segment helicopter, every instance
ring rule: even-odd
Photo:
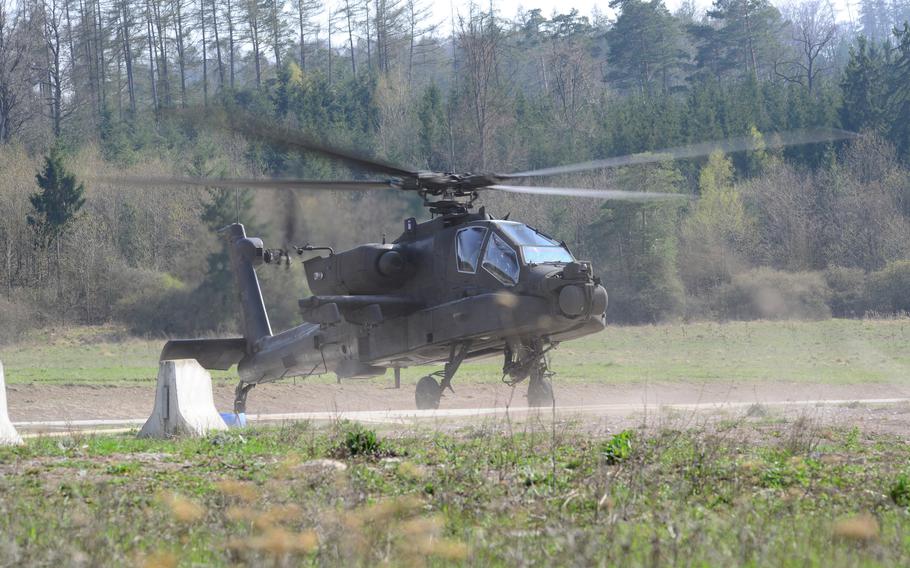
[[[482,193],[492,191],[630,201],[688,199],[680,194],[522,185],[509,182],[592,170],[703,156],[717,150],[731,152],[832,141],[852,137],[853,133],[832,129],[814,129],[777,134],[758,141],[749,136],[509,174],[439,172],[415,170],[318,143],[289,128],[236,113],[219,119],[221,126],[286,150],[315,153],[386,178],[346,180],[167,178],[119,179],[115,181],[144,185],[303,190],[391,190],[417,193],[430,214],[430,220],[405,219],[401,235],[388,243],[367,243],[339,253],[329,246],[306,245],[271,249],[237,222],[221,230],[229,248],[231,269],[240,301],[243,333],[241,337],[168,340],[159,359],[195,359],[206,369],[227,370],[236,365],[240,380],[235,391],[234,412],[245,413],[247,394],[257,384],[330,373],[341,379],[365,379],[383,376],[391,367],[400,385],[400,369],[441,363],[443,368],[421,377],[415,387],[417,409],[436,409],[463,363],[491,357],[502,357],[502,380],[513,387],[527,379],[527,402],[529,407],[546,407],[555,403],[547,354],[561,343],[602,331],[607,325],[608,292],[589,261],[577,259],[566,244],[520,221],[495,218],[482,207],[473,207]],[[302,262],[310,295],[298,301],[303,324],[275,334],[265,307],[256,269],[264,265],[289,263],[292,254],[316,254]]]

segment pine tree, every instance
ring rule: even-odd
[[[677,84],[682,67],[688,59],[682,31],[678,23],[668,11],[662,0],[612,0],[610,8],[619,8],[620,14],[615,24],[607,33],[607,40],[613,65],[609,77],[621,87],[648,94],[668,91]]]
[[[699,66],[714,70],[715,75],[719,77],[727,72],[732,71],[742,77],[757,81],[762,77],[772,55],[776,51],[778,42],[778,33],[782,25],[780,12],[767,0],[714,0],[713,8],[706,13],[714,23],[697,27],[696,36],[702,40],[698,57]]]
[[[34,230],[41,248],[46,249],[52,244],[59,243],[59,239],[73,223],[84,204],[84,185],[77,182],[76,177],[65,168],[61,151],[55,147],[45,159],[45,165],[42,171],[36,174],[36,182],[41,191],[30,196],[30,200],[34,213],[28,215],[28,223]]]
[[[84,204],[84,185],[77,182],[76,177],[65,168],[62,154],[58,148],[54,147],[46,158],[44,169],[36,174],[36,182],[41,190],[29,197],[34,212],[26,217],[28,222],[35,232],[39,248],[45,251],[53,245],[55,252],[55,268],[58,300],[62,296],[61,273],[61,240],[66,231],[70,228]]]
[[[676,225],[678,202],[653,201],[644,203],[606,202],[599,217],[588,229],[589,233],[585,240],[592,251],[598,271],[603,274],[606,287],[613,292],[609,317],[626,322],[654,322],[680,315],[684,300],[683,288],[676,269],[677,248]],[[675,192],[683,179],[669,162],[650,165],[625,168],[619,172],[617,185],[629,190],[646,191]]]
[[[905,161],[910,161],[910,116],[910,23],[904,22],[903,27],[895,30],[895,37],[897,45],[897,58],[890,67],[890,71],[887,75],[888,83],[888,102],[890,121],[890,138],[896,148],[899,157]]]
[[[446,166],[445,138],[446,122],[441,93],[438,87],[433,83],[425,89],[419,100],[417,112],[419,124],[419,130],[418,134],[421,154],[427,167],[434,170],[443,170]]]
[[[844,128],[854,131],[869,130],[881,131],[884,127],[886,119],[886,102],[885,61],[881,51],[874,44],[870,45],[864,37],[859,37],[855,47],[851,47],[849,61],[845,69],[841,83],[842,91],[842,105],[840,111],[841,121]]]

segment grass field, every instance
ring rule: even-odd
[[[0,565],[158,566],[238,565],[440,566],[447,565],[540,566],[906,566],[910,561],[910,448],[905,440],[885,436],[867,437],[857,429],[827,430],[804,420],[786,423],[764,417],[706,426],[681,425],[615,435],[593,434],[565,424],[552,428],[544,422],[513,431],[505,424],[487,424],[449,433],[416,430],[378,434],[344,422],[318,429],[308,424],[222,433],[201,440],[143,441],[130,436],[33,440],[25,447],[0,450]]]
[[[600,334],[561,345],[553,354],[552,366],[562,380],[593,382],[620,382],[724,379],[750,381],[772,380],[846,383],[906,380],[910,374],[910,318],[882,320],[831,320],[815,322],[748,322],[680,324],[627,327],[612,326]],[[51,382],[55,383],[112,384],[155,380],[157,359],[164,340],[145,340],[122,337],[109,328],[78,328],[55,332],[45,331],[31,336],[18,344],[0,347],[0,355],[10,383]],[[457,381],[497,380],[501,372],[501,361],[494,359],[464,366]],[[405,370],[404,379],[412,382],[428,371],[426,367]],[[230,372],[215,373],[215,377],[234,380]],[[333,376],[309,380],[334,381]]]
[[[647,428],[604,433],[603,424],[549,423],[549,412],[524,423],[492,422],[441,431],[419,427],[373,431],[344,421],[320,427],[309,423],[229,431],[196,440],[139,440],[132,434],[31,439],[22,447],[0,448],[0,565],[149,566],[435,566],[458,565],[501,566],[910,566],[910,443],[905,436],[862,430],[850,424],[827,426],[807,415],[793,419],[758,406],[758,411],[712,419],[671,415]],[[780,380],[825,383],[905,382],[910,374],[910,319],[867,321],[775,322],[614,327],[597,336],[561,346],[553,360],[561,378],[575,381]],[[32,336],[18,345],[0,348],[9,383],[118,384],[154,380],[161,342],[119,337],[111,328],[79,328]],[[497,380],[499,363],[467,365],[459,380]],[[420,371],[410,370],[405,379],[413,382]]]

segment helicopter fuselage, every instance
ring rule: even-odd
[[[456,345],[467,345],[465,360],[494,356],[533,340],[551,344],[601,331],[605,327],[606,292],[593,275],[590,263],[576,261],[564,245],[520,223],[493,220],[483,212],[455,217],[442,217],[420,224],[408,219],[404,233],[392,244],[367,244],[341,253],[310,259],[304,263],[312,296],[299,301],[305,324],[278,334],[260,337],[239,363],[239,372],[243,383],[269,382],[287,377],[335,372],[341,378],[366,378],[384,374],[387,368],[399,368],[447,361]]]

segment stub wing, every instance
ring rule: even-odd
[[[203,339],[171,340],[166,343],[160,355],[160,360],[185,359],[196,359],[202,367],[212,370],[227,370],[242,359],[246,354],[247,343],[245,338],[233,338]]]

